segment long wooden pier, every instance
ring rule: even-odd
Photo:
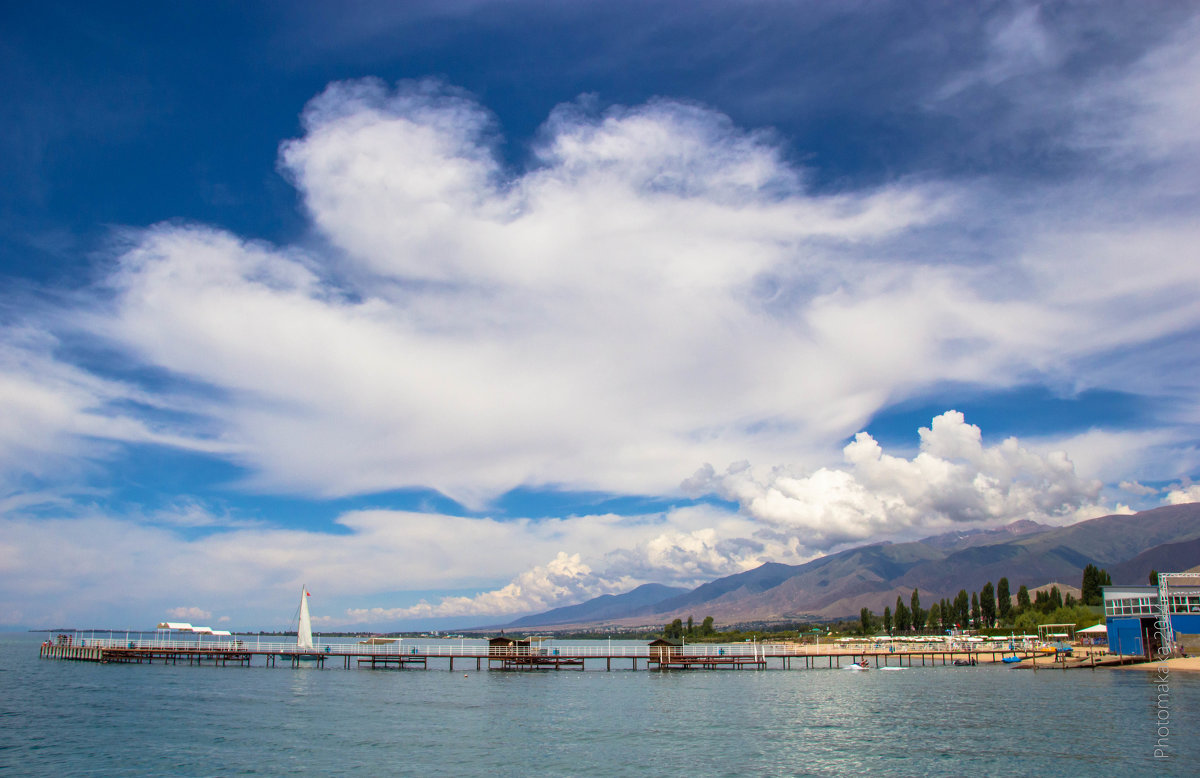
[[[835,669],[867,661],[872,668],[1000,663],[1005,657],[1017,656],[1047,669],[1054,666],[1049,658],[1030,649],[982,648],[913,649],[896,651],[875,649],[849,650],[793,644],[696,644],[684,646],[620,645],[505,647],[443,643],[380,645],[332,643],[301,651],[293,644],[228,640],[208,644],[159,640],[60,637],[59,642],[47,641],[41,645],[42,658],[105,663],[153,663],[222,666],[301,666],[382,669],[420,669],[557,670],[627,670],[746,669]]]

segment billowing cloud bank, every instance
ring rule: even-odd
[[[1144,58],[1073,81],[1069,96],[1053,76],[1070,55],[1029,10],[994,29],[985,62],[925,96],[920,109],[955,116],[982,90],[1022,112],[1055,117],[1044,155],[1069,160],[1057,177],[991,178],[914,176],[848,189],[814,188],[782,138],[739,127],[717,110],[671,99],[600,109],[587,98],[554,109],[526,161],[511,166],[496,152],[502,129],[478,100],[439,83],[335,82],[306,107],[302,136],[282,143],[278,165],[301,194],[314,234],[296,245],[266,245],[211,226],[171,222],[127,231],[102,282],[58,309],[3,328],[0,341],[0,490],[0,590],[25,593],[0,607],[0,621],[78,590],[144,570],[171,587],[169,607],[222,615],[231,585],[276,593],[307,569],[333,593],[342,579],[375,596],[452,587],[472,594],[403,605],[345,600],[347,619],[523,612],[620,590],[641,581],[694,582],[773,560],[793,562],[850,541],[1030,518],[1058,523],[1107,510],[1097,479],[1125,483],[1133,496],[1197,471],[1200,293],[1197,147],[1200,28],[1193,23]],[[240,465],[248,488],[282,496],[356,496],[407,487],[435,488],[477,510],[516,486],[676,497],[686,491],[731,499],[740,509],[685,508],[648,516],[505,521],[382,511],[344,514],[334,535],[222,516],[181,494],[177,512],[117,517],[81,508],[76,474],[146,445]],[[991,445],[960,415],[946,412],[921,433],[919,452],[886,453],[864,430],[879,411],[910,398],[929,398],[950,384],[1001,391],[1023,385],[1133,393],[1155,408],[1143,430],[1089,430],[1066,442],[1038,435]],[[1182,480],[1167,500],[1196,499],[1195,487]],[[40,573],[61,558],[67,572]]]
[[[1100,353],[1129,361],[1129,349],[1200,327],[1197,273],[1186,249],[1199,237],[1195,221],[1120,225],[1077,212],[1069,229],[1029,215],[1017,254],[980,265],[976,253],[948,250],[981,215],[981,188],[902,181],[855,193],[812,194],[769,136],[739,130],[717,111],[666,101],[596,113],[579,104],[561,107],[547,122],[531,168],[516,174],[496,161],[489,114],[468,98],[426,81],[390,89],[376,81],[334,84],[305,110],[305,136],[283,145],[280,164],[302,193],[314,224],[332,248],[322,254],[249,243],[211,228],[163,225],[135,234],[110,281],[115,299],[85,323],[146,364],[220,391],[220,402],[194,408],[205,423],[185,433],[247,465],[258,488],[334,496],[429,485],[474,506],[520,484],[661,494],[702,461],[823,461],[831,441],[850,433],[887,402],[948,380],[1000,387],[1032,377],[1145,389],[1139,372],[1123,378],[1091,361]]]
[[[184,520],[173,516],[145,517],[138,526],[100,517],[54,521],[0,520],[0,589],[19,586],[54,593],[76,592],[75,607],[104,607],[114,589],[149,599],[162,595],[229,602],[229,589],[244,597],[277,602],[305,582],[327,602],[348,602],[342,613],[321,615],[325,624],[379,624],[430,617],[498,617],[544,610],[656,582],[692,586],[771,561],[797,563],[850,542],[873,538],[911,538],[945,529],[995,526],[1023,518],[1059,524],[1109,512],[1098,500],[1100,483],[1079,478],[1063,452],[1041,455],[1025,449],[1014,439],[984,447],[979,429],[951,410],[920,431],[921,451],[911,459],[887,454],[864,432],[845,448],[846,464],[807,472],[734,466],[721,476],[708,466],[687,482],[688,489],[717,492],[740,505],[738,511],[704,505],[639,516],[593,515],[556,519],[507,521],[378,510],[347,513],[338,521],[347,532],[339,535],[264,527],[239,527],[188,542],[170,531]],[[436,588],[478,588],[479,594],[426,598],[405,606],[355,604],[367,592],[422,591]],[[175,606],[167,613],[177,616],[219,613],[220,607]],[[163,592],[147,592],[136,583],[146,579],[171,581]],[[196,505],[179,510],[189,526],[203,525]],[[507,577],[519,570],[508,584],[488,589],[487,582]],[[40,562],[52,555],[62,563],[48,567]],[[88,585],[99,576],[108,583],[101,589]]]
[[[872,318],[846,297],[844,284],[859,271],[838,256],[849,245],[867,246],[927,220],[945,206],[927,186],[899,185],[855,195],[811,197],[768,139],[737,130],[719,113],[666,101],[595,116],[569,105],[550,118],[534,168],[518,177],[501,170],[487,147],[488,116],[475,104],[426,82],[389,90],[374,81],[334,85],[305,111],[306,137],[284,145],[281,163],[303,193],[316,227],[341,251],[342,265],[245,242],[210,228],[158,227],[138,237],[112,281],[118,294],[105,331],[141,359],[229,393],[228,432],[263,487],[341,495],[415,485],[433,486],[471,504],[522,484],[556,484],[629,493],[667,490],[700,459],[731,458],[750,449],[780,453],[809,435],[820,438],[877,406],[878,356],[897,361],[940,346],[923,342],[942,314],[920,315],[902,344],[876,344],[849,319]],[[819,368],[844,345],[860,354],[864,364]]]
[[[1068,456],[1059,450],[1043,456],[1022,447],[1015,437],[985,448],[979,427],[966,423],[961,413],[949,410],[920,431],[921,451],[911,459],[889,455],[865,432],[844,448],[846,466],[799,474],[781,466],[758,472],[748,464],[735,465],[719,476],[710,465],[699,470],[684,486],[700,494],[716,492],[740,505],[742,515],[705,527],[719,515],[706,511],[690,517],[691,532],[677,525],[629,548],[590,556],[590,565],[577,554],[559,553],[555,559],[521,574],[505,587],[472,597],[454,597],[405,608],[356,609],[346,615],[360,621],[437,616],[512,614],[540,610],[627,590],[648,580],[693,585],[721,576],[750,569],[768,561],[800,562],[849,542],[878,538],[910,538],[952,527],[965,528],[997,526],[1021,519],[1061,525],[1111,512],[1098,499],[1102,483],[1079,478]]]
[[[776,467],[761,473],[746,464],[732,466],[720,476],[708,465],[686,483],[695,492],[715,491],[739,504],[753,518],[795,534],[799,542],[814,550],[826,550],[835,544],[902,532],[908,529],[926,530],[957,524],[994,524],[1026,519],[1058,524],[1096,515],[1104,509],[1097,504],[1102,482],[1080,479],[1064,451],[1043,456],[1023,448],[1014,437],[988,448],[981,443],[981,429],[966,423],[961,413],[950,411],[934,419],[930,428],[920,428],[920,453],[912,459],[887,455],[869,434],[860,432],[844,450],[846,468],[821,468],[807,475]]]

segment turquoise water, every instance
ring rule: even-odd
[[[1004,667],[938,667],[856,673],[843,670],[633,672],[622,670],[513,672],[433,669],[385,670],[96,664],[38,659],[40,635],[0,634],[0,771],[16,775],[590,775],[1039,775],[1194,775],[1200,759],[1200,676],[1169,678],[1169,759],[1154,760],[1157,690],[1152,673],[1137,671],[1028,672]]]

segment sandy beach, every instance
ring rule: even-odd
[[[1200,672],[1200,657],[1186,657],[1139,664],[1118,666],[1113,669],[1134,670],[1155,670],[1165,667],[1171,671],[1194,672]]]

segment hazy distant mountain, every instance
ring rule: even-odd
[[[674,596],[687,592],[687,589],[656,584],[647,584],[621,595],[604,595],[577,605],[561,607],[540,614],[524,617],[507,624],[504,628],[534,627],[595,622],[623,618]]]
[[[1023,520],[995,530],[948,533],[909,543],[877,544],[850,549],[797,566],[769,563],[752,570],[715,580],[687,592],[678,590],[659,598],[665,587],[639,594],[646,586],[622,596],[602,598],[525,619],[513,625],[583,624],[587,623],[658,624],[678,618],[713,616],[717,623],[856,616],[863,606],[879,614],[900,596],[907,604],[913,588],[919,589],[924,608],[944,597],[953,599],[959,590],[975,591],[1006,576],[1014,593],[1023,584],[1032,589],[1054,581],[1077,587],[1088,563],[1108,569],[1115,583],[1146,583],[1148,570],[1184,570],[1200,564],[1200,503],[1159,508],[1132,515],[1112,515],[1058,528]]]
[[[1135,584],[1140,585],[1149,585],[1149,574],[1152,569],[1162,572],[1185,572],[1200,563],[1200,538],[1178,543],[1169,543],[1154,547],[1129,560],[1107,568],[1114,584],[1121,585]]]
[[[973,546],[991,544],[1018,536],[1023,536],[1052,530],[1056,528],[1029,520],[1018,520],[1003,527],[992,529],[980,529],[946,533],[939,535],[921,539],[921,543],[949,550],[956,550]]]

